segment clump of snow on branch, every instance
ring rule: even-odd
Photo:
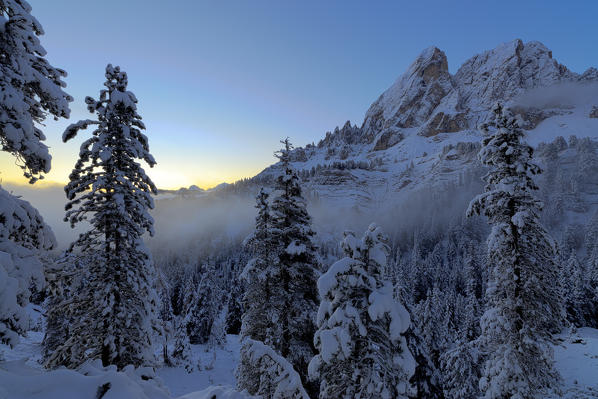
[[[246,338],[243,342],[243,351],[249,355],[250,360],[258,371],[260,376],[259,385],[255,390],[257,395],[263,395],[266,397],[274,399],[309,399],[309,397],[304,389],[299,375],[288,361],[277,353],[270,347],[259,341],[254,340],[250,338]]]
[[[50,228],[44,222],[38,211],[27,202],[12,195],[0,186],[0,342],[7,343],[14,346],[18,341],[18,335],[24,333],[28,326],[29,317],[25,311],[31,294],[30,289],[31,281],[40,289],[44,284],[43,267],[38,258],[40,251],[52,249],[56,244],[54,236]]]

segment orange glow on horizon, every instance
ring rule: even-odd
[[[173,190],[194,185],[206,190],[223,183],[231,183],[246,178],[253,177],[261,171],[263,167],[254,168],[246,173],[239,174],[232,170],[226,171],[220,176],[212,170],[206,170],[205,176],[200,177],[177,173],[173,168],[161,167],[158,165],[153,168],[145,168],[146,172],[159,189]],[[22,175],[22,171],[14,162],[10,162],[10,157],[7,153],[6,156],[0,154],[0,185],[5,184],[43,188],[51,186],[62,186],[66,185],[71,168],[67,169],[58,165],[53,166],[51,171],[33,185],[29,184],[27,179]]]

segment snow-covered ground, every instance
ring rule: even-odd
[[[87,399],[95,399],[99,387],[109,381],[113,386],[102,399],[167,399],[171,398],[192,399],[212,398],[225,399],[240,399],[249,397],[235,392],[230,388],[235,386],[234,370],[238,361],[240,346],[238,336],[228,334],[226,346],[209,351],[205,345],[192,345],[192,358],[201,368],[197,371],[188,374],[183,367],[163,368],[156,369],[154,381],[147,382],[135,375],[119,373],[91,367],[87,376],[65,369],[49,372],[44,371],[40,363],[43,332],[29,331],[27,337],[21,338],[19,344],[12,350],[4,345],[0,345],[0,357],[5,360],[0,362],[0,399]],[[121,392],[116,392],[117,385]]]
[[[248,398],[227,388],[217,386],[235,386],[234,370],[238,361],[240,345],[237,336],[229,335],[225,347],[210,351],[203,345],[192,345],[193,358],[200,362],[201,370],[189,374],[182,368],[161,368],[157,369],[153,380],[145,381],[138,372],[123,373],[91,367],[86,370],[87,376],[65,369],[49,372],[44,371],[39,363],[43,333],[32,331],[12,350],[0,344],[0,354],[5,360],[0,363],[0,399],[94,399],[99,387],[109,381],[113,386],[102,399],[163,399],[176,398],[183,399],[222,398],[235,399]],[[598,329],[582,328],[575,331],[568,331],[560,335],[558,344],[555,348],[556,366],[563,379],[563,398],[572,399],[598,398]]]
[[[214,351],[209,349],[203,345],[191,345],[192,351],[192,356],[196,364],[200,364],[200,370],[188,374],[183,367],[173,368],[161,368],[157,370],[157,374],[168,388],[173,397],[177,397],[188,393],[205,389],[210,386],[235,386],[234,372],[239,358],[240,345],[238,336],[234,335],[228,335],[226,344],[224,348],[218,348]]]
[[[581,328],[576,331],[564,333],[560,336],[562,342],[556,346],[554,354],[557,368],[563,379],[563,397],[574,399],[598,398],[598,330],[590,328]]]

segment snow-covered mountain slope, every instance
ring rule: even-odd
[[[454,75],[449,72],[446,54],[434,47],[424,50],[403,75],[371,105],[360,128],[349,123],[328,133],[318,144],[296,149],[293,154],[294,166],[301,171],[307,191],[319,199],[341,207],[354,207],[371,210],[404,194],[422,187],[456,183],[468,175],[479,176],[481,172],[476,156],[481,135],[476,127],[487,118],[489,108],[498,101],[510,106],[522,118],[528,141],[535,146],[542,142],[550,142],[559,136],[570,136],[598,138],[598,70],[591,68],[583,74],[574,73],[554,59],[551,51],[539,42],[524,43],[519,39],[474,56],[465,62]],[[257,184],[265,184],[278,166],[273,164],[254,179]]]

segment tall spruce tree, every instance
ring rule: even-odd
[[[240,273],[236,273],[233,278],[229,291],[227,301],[227,311],[225,323],[226,323],[226,333],[228,334],[239,335],[241,330],[242,322],[242,316],[244,312],[243,307],[244,287],[238,275]]]
[[[174,325],[174,342],[172,354],[173,364],[177,366],[184,367],[189,374],[197,369],[200,370],[200,365],[194,363],[189,340],[186,329],[186,324],[178,317],[174,317],[173,323]]]
[[[334,263],[317,283],[321,299],[318,320],[319,328],[313,339],[319,352],[310,363],[310,375],[320,380],[320,399],[347,398],[406,398],[413,393],[409,381],[415,371],[415,361],[408,348],[404,334],[411,324],[407,310],[394,298],[391,284],[383,280],[386,270],[389,249],[380,228],[372,223],[360,241],[351,233],[346,233],[342,245],[346,257]]]
[[[475,257],[475,251],[471,243],[467,249],[467,253],[464,259],[465,287],[465,313],[463,322],[461,326],[461,334],[460,339],[466,342],[471,342],[478,338],[479,335],[480,304],[477,297],[478,286],[481,279],[478,275],[478,267]]]
[[[169,353],[169,342],[173,337],[175,332],[174,327],[174,321],[172,308],[170,298],[170,292],[171,290],[165,276],[161,272],[158,279],[158,281],[159,305],[158,314],[162,332],[162,363],[166,366],[172,366],[172,362]]]
[[[457,338],[451,347],[441,354],[440,359],[443,393],[446,398],[455,399],[474,399],[479,397],[480,364],[482,360],[479,353],[477,342],[479,335],[480,305],[478,301],[477,294],[480,277],[478,275],[478,266],[476,261],[475,250],[471,242],[467,247],[463,261],[465,285],[463,303],[463,319],[460,325]]]
[[[455,346],[442,354],[440,361],[441,361],[443,393],[445,398],[454,399],[474,399],[479,398],[479,388],[480,370],[479,363],[480,361],[479,352],[475,341],[465,341],[461,340],[456,342]]]
[[[69,126],[62,135],[65,142],[75,137],[79,131],[92,125],[96,126],[91,137],[82,144],[80,154],[65,190],[68,200],[65,219],[73,226],[87,219],[91,226],[69,248],[92,256],[88,272],[89,280],[66,309],[72,317],[70,338],[56,351],[48,363],[64,362],[68,358],[68,366],[76,366],[90,358],[99,358],[104,365],[116,365],[121,368],[129,364],[137,366],[154,363],[152,336],[160,329],[156,314],[158,300],[153,284],[156,274],[152,260],[141,236],[146,232],[153,236],[153,220],[147,211],[153,207],[152,195],[157,192],[156,187],[136,160],[143,159],[152,167],[156,163],[149,150],[147,137],[141,132],[145,127],[137,111],[137,100],[133,93],[127,90],[127,74],[109,64],[106,68],[106,89],[101,90],[99,101],[87,96],[85,100],[89,111],[97,114],[97,120],[83,120]]]
[[[185,287],[186,302],[184,323],[186,324],[187,333],[191,344],[205,344],[208,340],[213,324],[219,313],[223,305],[223,295],[220,278],[216,265],[212,260],[202,265],[198,275],[200,281],[196,284],[192,283],[194,279],[190,279],[190,283]]]
[[[418,363],[413,380],[418,390],[417,395],[424,397],[434,399],[442,398],[442,373],[440,367],[440,356],[447,348],[449,339],[449,332],[447,324],[447,314],[443,311],[446,305],[445,296],[438,286],[429,289],[425,299],[419,302],[413,309],[414,321],[414,332],[417,338],[409,337],[418,346],[413,351]]]
[[[588,291],[587,294],[578,295],[578,297],[585,296],[579,305],[587,304],[587,314],[590,316],[586,318],[586,326],[598,326],[598,242],[595,242],[585,249],[589,252],[584,270],[585,275],[582,279],[576,281],[576,290],[579,294],[584,291]]]
[[[267,274],[274,271],[273,265],[275,252],[271,234],[271,220],[269,200],[269,194],[263,187],[256,197],[256,208],[258,212],[255,221],[255,229],[245,242],[245,248],[251,257],[240,276],[245,282],[246,288],[243,298],[243,305],[244,309],[240,333],[243,340],[250,339],[261,342],[268,346],[272,345],[272,337],[274,329],[274,323],[270,316],[273,312],[272,308],[274,304],[272,300],[271,277]],[[253,349],[253,345],[243,345],[240,355],[240,361],[236,372],[237,384],[240,390],[245,389],[255,394],[261,377],[259,368],[255,367],[252,354],[248,350]]]
[[[579,262],[573,250],[568,260],[565,264],[565,268],[562,272],[561,285],[563,288],[564,301],[569,319],[574,325],[579,327],[588,326],[596,326],[598,322],[596,318],[596,305],[595,292],[592,286],[593,280],[591,272],[592,263],[589,264],[587,269]]]
[[[311,218],[307,211],[298,175],[291,165],[292,143],[287,138],[281,142],[285,146],[276,155],[280,161],[281,173],[277,176],[275,187],[276,193],[271,206],[271,234],[277,246],[271,277],[274,307],[271,321],[278,326],[271,339],[272,347],[291,363],[301,377],[309,393],[317,389],[308,383],[307,365],[315,353],[313,339],[318,298],[316,286],[319,273],[319,261],[313,241],[314,232],[311,227]]]
[[[480,342],[487,357],[480,381],[480,387],[485,399],[519,398],[523,399],[539,397],[545,389],[557,387],[558,375],[553,368],[553,357],[550,345],[551,333],[562,324],[561,298],[559,297],[557,269],[554,262],[555,252],[555,243],[541,225],[538,218],[542,205],[532,194],[538,188],[531,177],[541,172],[540,168],[532,162],[533,149],[520,141],[524,134],[517,121],[498,103],[493,109],[493,120],[481,127],[485,134],[479,156],[481,162],[491,168],[484,178],[487,184],[484,193],[478,196],[469,204],[468,215],[481,214],[487,216],[492,228],[488,240],[489,284],[486,292],[488,308],[482,317]]]
[[[270,313],[271,301],[271,294],[269,276],[265,273],[272,271],[273,253],[273,244],[270,233],[271,223],[270,209],[268,200],[269,194],[262,188],[256,198],[256,207],[258,211],[256,218],[256,225],[254,233],[246,240],[245,245],[252,257],[242,272],[241,276],[245,281],[247,287],[243,299],[245,310],[242,317],[241,336],[251,338],[269,345],[272,344],[267,339],[271,334],[272,326],[268,324],[268,319],[262,316]]]
[[[242,273],[247,285],[244,301],[245,309],[241,333],[243,337],[262,342],[287,360],[299,374],[309,393],[317,392],[317,385],[308,381],[307,366],[314,354],[313,338],[317,303],[316,281],[319,273],[319,262],[312,239],[314,235],[297,173],[292,167],[290,160],[292,145],[287,138],[282,142],[285,147],[276,154],[280,161],[280,172],[275,181],[275,196],[270,205],[267,194],[263,189],[257,197],[256,231],[246,242],[253,256]],[[256,381],[263,377],[259,375],[260,367],[252,368],[256,363],[256,354],[248,352],[255,346],[245,344],[241,354],[241,360],[237,373],[239,387],[255,393]]]

